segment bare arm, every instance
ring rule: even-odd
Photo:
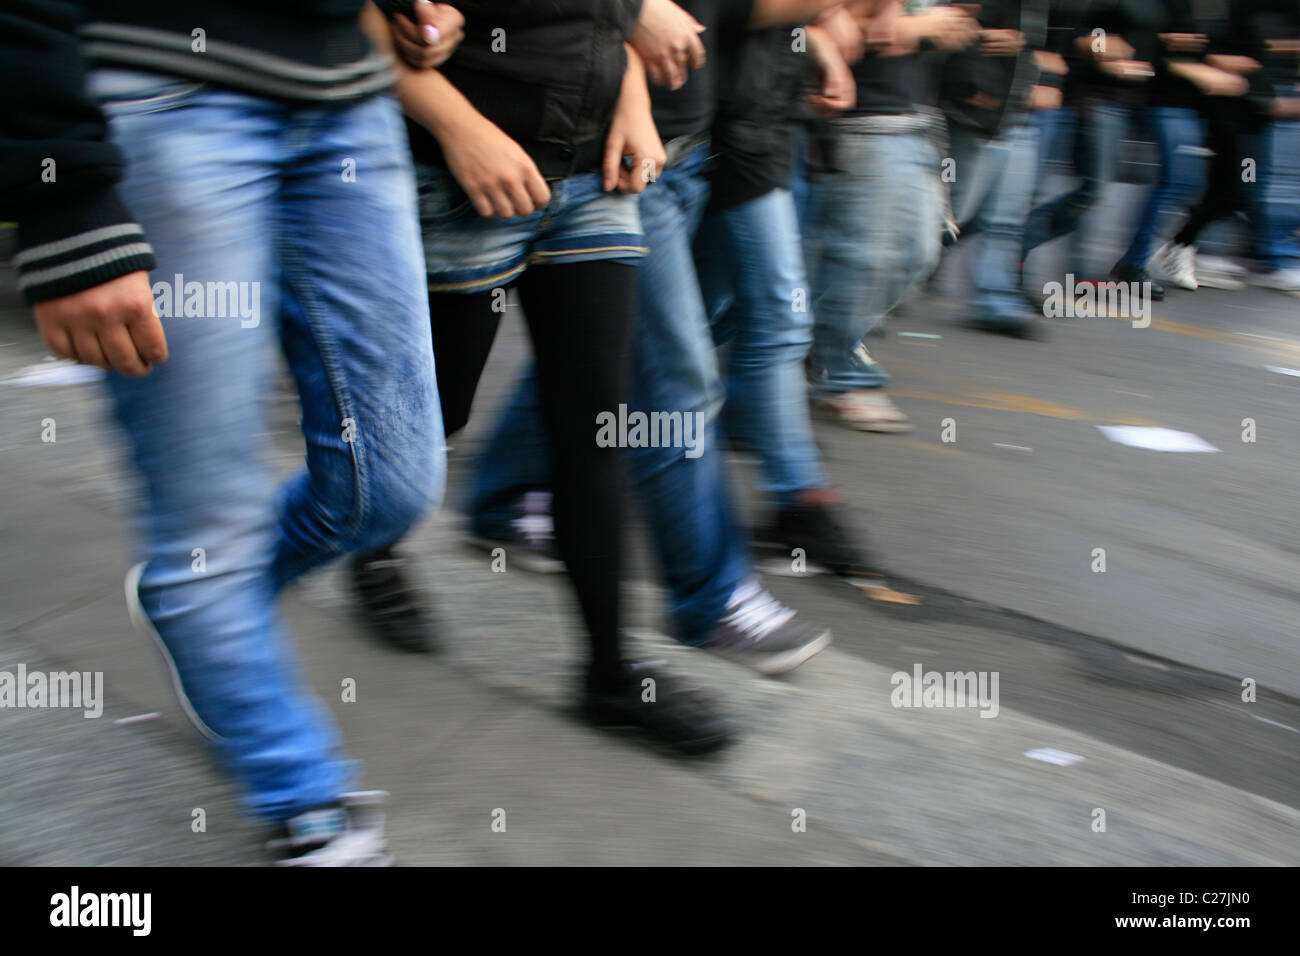
[[[523,148],[479,112],[460,91],[435,69],[414,69],[399,60],[396,91],[406,114],[433,135],[440,145],[451,172],[480,215],[507,218],[528,215],[548,203],[551,193],[539,170]],[[362,14],[362,26],[377,48],[392,53],[392,45],[383,16],[370,4]]]
[[[755,30],[773,26],[794,25],[811,21],[830,9],[840,5],[843,0],[755,0],[749,26]]]

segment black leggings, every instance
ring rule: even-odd
[[[1178,245],[1189,245],[1195,242],[1201,231],[1213,222],[1233,215],[1244,207],[1244,195],[1242,179],[1242,161],[1247,140],[1247,132],[1239,115],[1245,104],[1238,100],[1220,97],[1218,102],[1207,102],[1207,144],[1215,153],[1209,170],[1205,192],[1199,202],[1189,211],[1189,217],[1175,236],[1173,241]]]
[[[630,334],[636,306],[636,267],[603,260],[583,263],[529,267],[516,283],[534,349],[543,419],[552,451],[553,510],[557,545],[569,571],[591,640],[591,677],[598,682],[616,677],[622,662],[619,642],[623,480],[620,448],[600,448],[596,442],[596,416],[627,401]],[[494,292],[429,294],[436,368],[446,431],[450,437],[466,423],[481,373],[493,342],[501,314],[493,310]]]

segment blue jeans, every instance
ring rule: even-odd
[[[1161,211],[1171,209],[1181,212],[1193,202],[1203,188],[1204,159],[1191,153],[1192,148],[1202,145],[1204,138],[1204,124],[1197,110],[1171,107],[1152,107],[1146,112],[1156,136],[1160,162],[1159,179],[1150,191],[1139,217],[1133,240],[1119,263],[1142,269],[1149,258]]]
[[[1104,186],[1115,178],[1118,159],[1118,144],[1124,133],[1128,115],[1125,109],[1106,102],[1090,101],[1077,108],[1076,138],[1073,151],[1074,162],[1080,181],[1073,189],[1032,209],[1025,227],[1022,262],[1028,258],[1029,253],[1040,245],[1075,230],[1081,218],[1100,200]],[[1054,133],[1065,135],[1064,116]]]
[[[1038,131],[1039,161],[1035,171],[1033,186],[1033,201],[1036,205],[1044,199],[1053,167],[1057,163],[1068,162],[1072,151],[1074,131],[1077,120],[1077,111],[1072,107],[1062,107],[1057,109],[1032,111],[1029,115],[1029,124]]]
[[[708,200],[707,148],[702,146],[663,173],[641,196],[641,217],[648,254],[639,268],[639,307],[633,346],[633,397],[629,411],[703,413],[705,426],[699,458],[685,458],[681,448],[628,448],[626,452],[630,475],[641,499],[671,598],[671,609],[680,640],[697,644],[721,617],[736,586],[751,573],[747,536],[733,519],[718,440],[718,416],[725,398],[709,322],[693,264],[691,244]],[[541,435],[536,388],[530,374],[521,381],[480,464],[471,497],[471,526],[480,534],[503,526],[511,514],[509,506],[526,491],[550,487],[550,457],[543,441],[523,441],[529,431]]]
[[[1032,203],[1032,191],[1038,160],[1038,129],[1027,125],[1013,126],[990,138],[955,123],[950,129],[951,149],[957,171],[952,190],[952,206],[956,223],[975,246],[969,261],[977,317],[989,321],[1024,322],[1028,309],[1021,294],[1020,259],[1024,225]]]
[[[139,560],[147,562],[138,590],[141,602],[172,658],[190,705],[259,816],[277,820],[334,800],[354,782],[355,768],[341,756],[336,725],[301,678],[276,598],[298,576],[339,554],[379,548],[400,538],[443,493],[444,445],[430,343],[414,185],[400,110],[388,96],[339,107],[296,107],[243,94],[129,71],[104,70],[90,76],[128,169],[120,190],[156,249],[155,299],[172,283],[244,283],[257,293],[257,315],[210,313],[162,318],[171,358],[142,380],[109,375],[109,389],[148,495],[137,516]],[[300,393],[307,467],[281,484],[267,455],[268,408],[282,355]],[[344,158],[355,159],[356,178],[345,177]]]
[[[860,348],[862,338],[876,328],[916,283],[931,273],[939,261],[941,223],[938,156],[923,132],[870,132],[847,119],[837,121],[836,172],[818,178],[814,188],[815,228],[821,235],[810,271],[813,290],[814,342],[811,357],[813,388],[821,394],[882,387],[889,375]]]
[[[775,189],[760,197],[706,215],[695,240],[695,261],[716,344],[728,344],[726,380],[728,396],[723,418],[727,432],[751,446],[763,462],[763,489],[774,496],[780,506],[790,505],[798,491],[826,486],[820,455],[813,439],[803,363],[811,345],[813,324],[794,195],[787,189]]]
[[[544,208],[527,215],[508,219],[480,216],[461,187],[447,169],[420,162],[416,167],[428,289],[432,292],[474,293],[502,287],[518,277],[530,265],[559,264],[600,260],[623,261],[635,265],[645,253],[636,195],[605,191],[599,172],[584,173],[548,182],[552,196]]]
[[[1266,135],[1261,136],[1264,158],[1258,170],[1258,180],[1263,186],[1263,203],[1256,220],[1256,246],[1264,266],[1270,270],[1300,268],[1300,183],[1300,121],[1274,121],[1268,124]],[[1294,97],[1298,92],[1293,88],[1278,91]]]

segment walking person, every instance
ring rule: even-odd
[[[392,84],[387,59],[373,51],[357,27],[360,2],[202,4],[185,0],[134,3],[13,0],[0,15],[0,73],[8,99],[0,160],[0,215],[19,221],[19,286],[52,353],[108,369],[107,388],[145,490],[136,518],[137,560],[125,587],[132,619],[162,647],[184,709],[235,778],[251,811],[277,828],[276,851],[294,865],[362,865],[387,862],[378,792],[355,792],[357,768],[341,754],[338,729],[298,672],[278,595],[303,573],[341,554],[382,547],[405,533],[442,494],[443,437],[427,327],[413,177],[396,104],[381,93]],[[301,398],[306,468],[278,486],[265,449],[252,443],[269,429],[266,414],[281,357],[287,363]],[[431,5],[423,20],[439,29],[428,58],[444,60],[458,41],[460,17],[452,8]]]
[[[851,69],[857,86],[855,105],[833,121],[833,169],[815,179],[810,200],[817,253],[809,269],[813,291],[814,343],[808,367],[815,406],[832,421],[860,431],[897,432],[911,430],[911,422],[884,392],[889,375],[863,343],[916,284],[931,274],[939,262],[942,221],[939,158],[931,142],[932,117],[918,108],[917,93],[926,86],[926,71],[932,67],[920,47],[956,50],[974,41],[977,26],[967,13],[954,7],[936,7],[913,14],[899,15],[900,5],[890,2],[859,21],[870,49]],[[892,29],[883,33],[875,21],[892,19]]]
[[[838,495],[826,478],[809,417],[804,363],[812,342],[813,317],[796,205],[791,188],[794,111],[811,84],[819,107],[834,113],[852,106],[855,89],[850,71],[829,34],[815,22],[804,26],[802,36],[785,26],[750,32],[720,50],[719,106],[710,135],[714,157],[709,204],[694,243],[694,258],[716,345],[726,346],[724,427],[729,437],[757,455],[770,514],[756,534],[755,546],[788,566],[791,554],[801,551],[808,567],[847,575],[869,573],[873,568],[840,511]]]
[[[754,569],[747,532],[737,524],[728,491],[718,422],[725,391],[692,254],[692,240],[709,201],[709,134],[716,108],[719,44],[734,42],[748,30],[804,22],[832,4],[814,0],[697,0],[679,5],[702,26],[706,57],[682,85],[652,87],[653,117],[668,156],[657,182],[642,195],[641,215],[648,252],[638,275],[637,317],[632,344],[632,384],[628,413],[671,415],[702,424],[691,450],[670,442],[626,449],[627,461],[670,596],[674,636],[686,644],[711,650],[767,674],[783,673],[801,665],[830,644],[830,631],[782,604],[762,586]],[[479,534],[509,525],[526,493],[550,488],[553,457],[528,437],[536,432],[537,383],[526,375],[503,416],[476,476],[470,523]],[[640,27],[631,40],[638,49],[654,47],[654,38]],[[656,4],[667,0],[645,0],[641,26]]]
[[[626,40],[635,32],[640,4],[634,0],[564,0],[544,3],[460,3],[466,18],[465,41],[441,71],[403,68],[397,89],[411,123],[435,353],[448,435],[464,426],[500,320],[499,303],[507,288],[517,289],[533,346],[540,422],[534,424],[551,450],[555,540],[575,590],[589,640],[589,657],[581,691],[581,712],[597,726],[637,728],[659,743],[688,754],[710,751],[730,742],[732,729],[706,696],[654,665],[625,660],[621,636],[622,450],[596,441],[596,421],[628,402],[629,343],[637,304],[637,281],[646,252],[638,195],[658,178],[666,156],[654,126],[643,62]],[[507,37],[508,57],[493,48],[499,35]]]
[[[1091,281],[1083,255],[1086,247],[1076,232],[1086,213],[1099,203],[1106,185],[1115,179],[1120,145],[1134,111],[1146,105],[1146,83],[1155,75],[1151,60],[1156,56],[1156,32],[1161,26],[1160,12],[1134,0],[1093,0],[1076,15],[1063,102],[1075,119],[1074,164],[1080,180],[1073,188],[1033,208],[1024,229],[1022,264],[1034,249],[1066,234],[1075,236],[1067,271],[1079,277],[1076,281]],[[1153,281],[1149,288],[1153,300],[1163,299],[1164,289]]]
[[[1022,293],[1020,262],[1024,226],[1033,200],[1034,175],[1038,162],[1038,129],[1028,122],[1033,109],[1059,109],[1062,75],[1040,68],[1048,36],[1049,0],[990,0],[979,7],[980,43],[951,55],[942,72],[941,101],[948,123],[953,163],[952,204],[961,242],[977,246],[969,258],[970,280],[975,293],[966,322],[973,327],[1023,337],[1041,336],[1041,319],[1028,309]]]

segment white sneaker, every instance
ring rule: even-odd
[[[815,398],[815,407],[827,416],[840,423],[856,430],[879,432],[899,432],[910,431],[913,427],[905,414],[879,389],[833,393]]]
[[[1260,287],[1271,289],[1296,295],[1300,295],[1300,269],[1282,269],[1270,272],[1255,274],[1252,278],[1252,283]]]
[[[1163,245],[1150,257],[1147,268],[1149,273],[1163,284],[1190,290],[1199,288],[1195,272],[1195,245],[1182,246],[1169,242]]]
[[[1242,280],[1247,271],[1243,266],[1226,257],[1197,254],[1195,261],[1195,267],[1198,284],[1203,287],[1231,290],[1241,289],[1244,284]]]
[[[1214,272],[1219,274],[1240,277],[1246,275],[1248,270],[1231,258],[1198,253],[1196,257],[1196,268],[1198,272],[1198,280],[1200,271]]]
[[[386,852],[383,806],[390,795],[383,790],[354,792],[341,795],[337,806],[308,811],[285,821],[285,836],[268,842],[269,850],[289,854],[275,862],[275,866],[300,867],[391,866],[394,858]]]

